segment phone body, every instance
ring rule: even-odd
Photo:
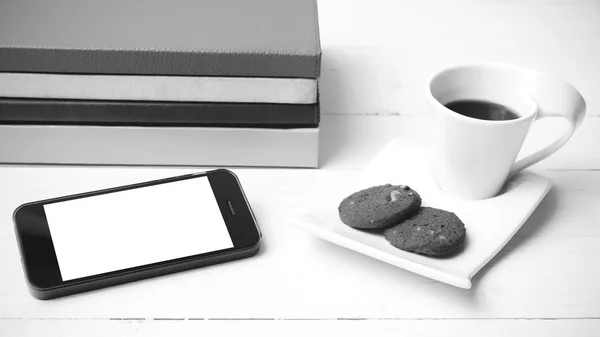
[[[13,214],[15,229],[25,276],[31,294],[37,299],[49,299],[200,267],[248,257],[257,253],[260,246],[261,234],[252,211],[237,177],[231,171],[220,169],[102,190],[27,203],[18,207]]]

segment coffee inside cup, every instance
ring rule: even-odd
[[[480,100],[456,100],[445,104],[445,107],[457,113],[467,117],[483,120],[492,121],[503,121],[516,119],[521,117],[514,111],[503,105],[488,101]]]

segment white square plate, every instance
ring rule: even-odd
[[[395,141],[386,146],[367,166],[347,191],[332,194],[319,200],[307,213],[295,219],[292,224],[330,242],[424,276],[459,287],[467,289],[471,287],[471,278],[504,247],[531,214],[550,189],[551,185],[550,179],[529,171],[521,172],[507,184],[502,194],[490,199],[473,201],[456,198],[443,192],[431,179],[426,148]],[[408,185],[419,193],[423,200],[422,205],[439,208],[456,213],[464,223],[467,231],[464,249],[450,258],[433,258],[399,250],[390,245],[381,234],[372,233],[354,229],[343,224],[339,219],[337,207],[344,197],[358,190],[387,183]]]

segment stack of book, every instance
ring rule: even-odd
[[[316,4],[314,0],[56,0],[21,0],[0,2],[0,163],[106,164],[127,165],[174,165],[318,167],[319,113],[318,84],[321,54]]]

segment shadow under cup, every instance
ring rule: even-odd
[[[484,199],[496,196],[501,189],[509,174],[538,110],[537,104],[529,94],[532,86],[531,79],[535,78],[529,70],[507,66],[484,64],[477,64],[451,68],[441,72],[432,78],[429,84],[429,97],[430,109],[433,118],[432,171],[435,180],[439,187],[449,193],[467,199]],[[481,101],[506,107],[517,115],[517,118],[506,120],[493,120],[479,119],[463,115],[447,108],[446,104],[458,101]]]

